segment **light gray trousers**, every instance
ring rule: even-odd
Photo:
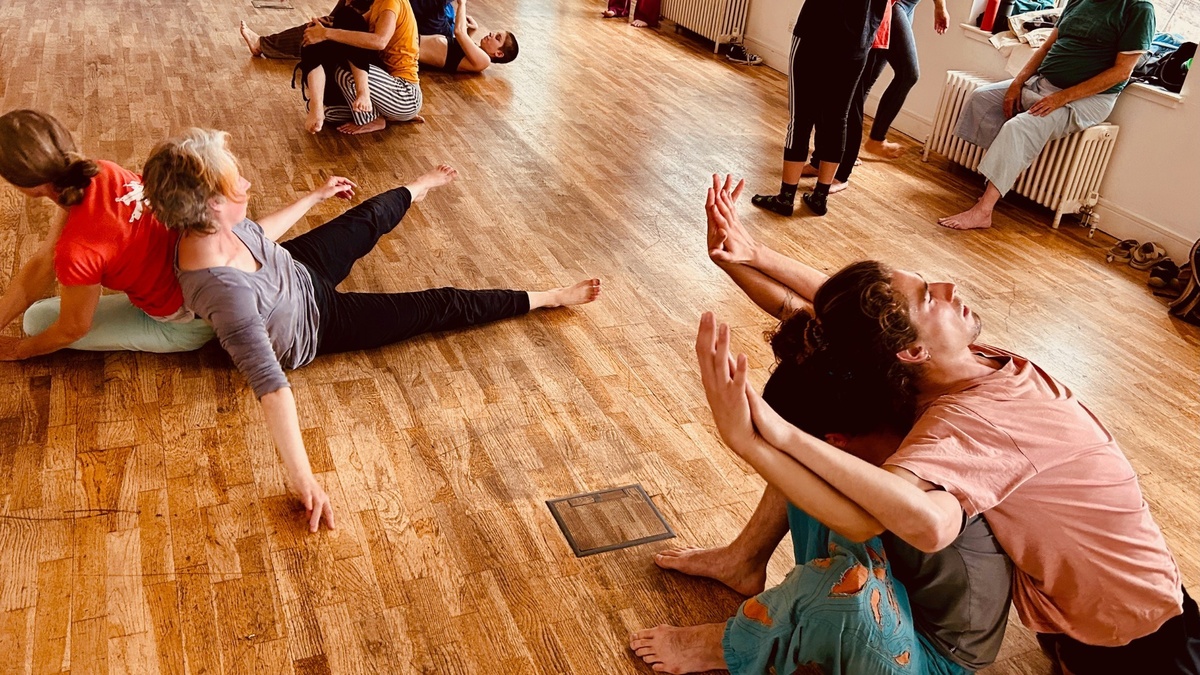
[[[1098,94],[1072,102],[1043,117],[1022,112],[1010,119],[1005,118],[1003,107],[1004,99],[1011,80],[980,87],[972,93],[959,119],[954,133],[961,139],[988,150],[978,169],[1004,196],[1012,188],[1019,174],[1026,169],[1049,142],[1103,122],[1110,115],[1118,94]],[[1022,87],[1021,110],[1027,110],[1044,97],[1061,90],[1039,75],[1035,75]]]

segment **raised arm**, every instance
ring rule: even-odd
[[[347,200],[353,197],[353,190],[358,186],[347,178],[336,176],[332,176],[320,187],[288,206],[257,221],[263,229],[266,236],[273,241],[277,241],[283,235],[302,217],[315,205],[331,197],[336,196]]]
[[[822,272],[785,256],[756,241],[740,222],[735,204],[744,183],[740,180],[735,186],[730,175],[723,182],[714,174],[706,205],[709,225],[708,241],[710,258],[719,266],[765,311],[778,318],[783,318],[811,301],[817,290],[829,277]],[[777,288],[764,283],[759,274],[776,283]]]
[[[390,41],[396,29],[397,16],[395,12],[389,10],[383,12],[377,19],[371,31],[352,31],[327,27],[317,19],[313,19],[304,33],[303,45],[307,46],[327,40],[331,40],[354,47],[377,51],[384,49]]]
[[[466,70],[472,72],[481,72],[491,65],[491,58],[481,47],[472,40],[467,20],[466,7],[466,0],[456,0],[455,29],[454,37],[464,53],[464,59],[459,66],[459,70]]]
[[[729,360],[729,329],[723,325],[718,332],[711,312],[702,317],[696,348],[706,395],[720,434],[727,445],[748,462],[771,484],[781,490],[791,502],[831,529],[854,541],[863,541],[883,531],[883,527],[877,519],[807,468],[768,443],[754,428],[748,396],[746,358],[743,354],[735,364]]]

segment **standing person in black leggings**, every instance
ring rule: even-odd
[[[901,145],[886,140],[888,131],[902,107],[908,94],[919,78],[918,56],[911,24],[912,14],[919,0],[892,0],[893,4],[878,32],[852,100],[847,119],[845,149],[829,193],[836,193],[848,187],[850,176],[858,159],[862,137],[866,98],[887,64],[893,69],[893,78],[880,99],[865,147],[868,152],[889,159],[896,159],[904,151]],[[934,0],[935,7],[934,28],[938,34],[944,34],[950,19],[943,0]],[[814,158],[803,170],[802,176],[817,176],[819,168]]]
[[[323,354],[380,347],[423,333],[455,329],[524,314],[534,309],[585,304],[598,298],[600,280],[588,279],[572,286],[544,291],[433,289],[410,293],[345,293],[335,290],[356,263],[399,223],[410,206],[432,190],[454,180],[457,171],[443,164],[402,187],[377,195],[322,226],[281,244],[275,243],[313,204],[333,196],[351,197],[355,184],[336,176],[307,198],[257,223],[246,218],[249,183],[240,174],[236,160],[226,147],[226,133],[192,128],[180,138],[165,142],[155,148],[144,169],[145,193],[162,223],[180,233],[175,264],[186,306],[212,325],[220,342],[249,381],[263,407],[267,425],[287,469],[289,485],[306,506],[310,530],[316,532],[323,517],[331,529],[335,523],[328,497],[313,475],[303,443],[295,403],[284,369],[297,369]]]
[[[754,205],[782,215],[792,215],[798,183],[809,154],[809,143],[815,126],[816,133],[814,157],[819,163],[818,181],[814,191],[803,196],[804,203],[817,215],[824,215],[827,209],[826,200],[845,147],[847,115],[871,45],[887,5],[887,0],[806,0],[794,27],[789,74],[789,107],[790,117],[785,144],[781,193],[774,195],[759,194],[751,200]]]

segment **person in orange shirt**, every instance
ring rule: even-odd
[[[383,66],[372,64],[367,71],[370,93],[370,107],[364,111],[348,105],[327,106],[324,110],[324,119],[342,123],[337,130],[350,134],[364,134],[384,129],[388,121],[400,122],[418,120],[423,98],[418,74],[419,50],[417,23],[408,0],[376,0],[365,16],[371,31],[353,31],[331,28],[315,18],[304,31],[303,44],[307,46],[330,40],[353,47],[379,51]],[[334,80],[347,101],[356,101],[358,96],[352,72],[346,67],[339,67],[334,74]]]
[[[188,351],[198,348],[214,336],[212,330],[183,306],[183,298],[172,264],[177,235],[166,228],[145,207],[140,176],[111,162],[91,160],[80,154],[70,132],[52,116],[32,110],[16,110],[0,116],[0,175],[26,196],[52,200],[63,212],[50,229],[49,237],[16,275],[0,299],[0,329],[23,313],[25,338],[0,337],[0,360],[17,360],[50,353],[63,348],[98,351],[121,350],[160,352]],[[39,301],[57,280],[61,285],[61,296]],[[102,295],[102,286],[123,293]]]

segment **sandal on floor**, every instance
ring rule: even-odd
[[[1134,269],[1143,270],[1148,269],[1166,257],[1166,251],[1161,246],[1154,242],[1146,242],[1134,250],[1131,257],[1130,264]]]
[[[1152,267],[1151,267],[1148,281],[1148,285],[1154,288],[1163,289],[1177,285],[1180,272],[1180,267],[1169,257],[1161,260]]]
[[[1106,261],[1110,263],[1115,261],[1122,262],[1127,262],[1131,259],[1132,253],[1139,245],[1138,241],[1131,239],[1127,239],[1119,242],[1112,247],[1108,252],[1106,256]]]

